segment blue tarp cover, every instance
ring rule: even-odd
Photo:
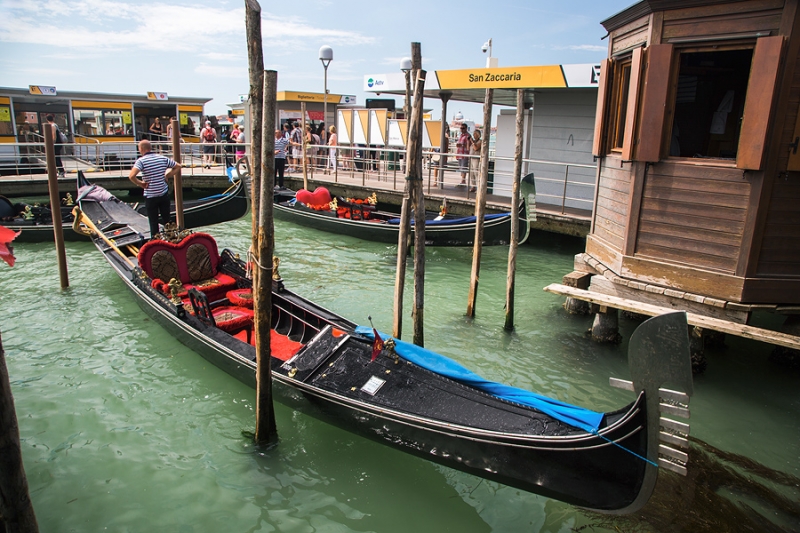
[[[413,344],[394,339],[396,344],[395,351],[402,357],[421,367],[492,395],[501,399],[532,407],[565,423],[592,433],[596,432],[604,414],[568,404],[522,389],[487,380],[476,374],[449,358]],[[374,340],[372,328],[359,325],[355,332]],[[379,332],[385,341],[389,336]]]
[[[425,221],[426,226],[446,225],[469,224],[475,223],[477,217],[473,216],[452,219],[430,220]],[[484,220],[486,221],[498,218],[511,216],[507,213],[495,214],[485,215]],[[388,224],[398,225],[400,222],[400,218],[392,218],[387,221]],[[411,225],[414,226],[414,217],[411,220]]]

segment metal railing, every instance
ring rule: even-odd
[[[405,150],[401,148],[381,148],[357,146],[338,146],[335,166],[330,158],[330,147],[312,145],[307,147],[307,172],[310,179],[400,191],[405,189]],[[591,212],[595,186],[595,165],[531,159],[523,159],[523,175],[534,172],[537,194],[537,203],[550,205],[565,213],[568,208]],[[83,142],[66,144],[61,157],[67,173],[79,170],[103,173],[125,177],[138,156],[136,142],[89,142],[81,138]],[[471,175],[477,176],[480,156],[445,154],[446,165],[440,166],[442,155],[434,151],[423,151],[423,177],[428,194],[437,191],[446,195],[448,190],[459,196],[470,199],[475,197]],[[240,156],[236,152],[250,152],[250,144],[215,143],[210,168],[204,168],[203,150],[208,144],[187,142],[181,142],[181,162],[184,176],[224,176]],[[43,142],[0,144],[0,174],[33,175],[46,173]],[[511,197],[513,158],[490,156],[489,193],[497,197]],[[152,142],[154,151],[172,157],[172,142]],[[288,173],[296,176],[302,173],[302,167],[290,157],[286,164]],[[469,167],[463,174],[459,166],[461,157],[469,161]]]
[[[369,186],[371,182],[380,188],[401,191],[405,189],[405,149],[347,146],[341,145],[337,147],[336,166],[329,159],[329,147],[312,145],[307,148],[315,151],[307,154],[307,172],[309,177],[315,180],[357,184],[363,186]],[[532,159],[523,159],[522,175],[534,172],[538,203],[559,207],[562,215],[568,208],[591,212],[593,206],[596,168],[594,164],[571,163]],[[446,163],[441,168],[442,154],[434,151],[423,151],[423,178],[426,182],[427,193],[457,189],[463,191],[459,195],[469,199],[475,196],[473,189],[477,180],[480,156],[460,155],[450,152],[444,156]],[[488,190],[492,195],[510,197],[513,177],[513,158],[490,155],[489,182]],[[299,165],[286,162],[291,174],[301,173],[303,169]],[[459,166],[461,158],[470,162],[464,172]]]

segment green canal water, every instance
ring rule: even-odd
[[[20,427],[24,461],[37,518],[42,532],[411,532],[800,531],[800,373],[769,362],[769,346],[729,337],[726,347],[708,352],[708,370],[695,378],[691,425],[694,439],[688,478],[662,473],[654,496],[642,512],[630,517],[607,517],[448,469],[366,440],[276,404],[280,445],[267,452],[256,451],[246,433],[254,431],[254,391],[200,358],[145,317],[123,285],[90,243],[69,243],[67,251],[71,288],[61,292],[53,244],[16,246],[17,266],[0,265],[1,328]],[[561,298],[541,291],[571,270],[573,255],[583,249],[582,241],[535,232],[519,252],[515,333],[503,332],[507,248],[484,248],[476,320],[465,319],[471,249],[427,249],[425,345],[460,361],[481,375],[597,410],[615,409],[632,400],[631,394],[608,387],[609,376],[627,378],[626,342],[637,323],[622,317],[620,326],[626,340],[619,346],[594,345],[585,335],[592,319],[566,315]],[[276,250],[287,287],[363,325],[370,314],[378,328],[390,332],[396,248],[277,222]],[[209,229],[223,246],[242,251],[248,247],[250,217]],[[406,299],[408,309],[412,300],[412,275],[409,268]]]

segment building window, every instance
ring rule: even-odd
[[[632,65],[631,58],[614,62],[613,82],[613,87],[610,129],[611,147],[612,150],[622,150],[626,133],[625,128],[627,117]]]
[[[669,155],[678,157],[707,158],[736,160],[753,53],[753,48],[721,51],[681,51],[679,55],[679,68],[674,107],[674,118],[669,139]]]
[[[84,136],[132,135],[132,123],[130,110],[121,110],[111,109],[107,110],[91,109],[73,109],[74,130],[77,135]]]

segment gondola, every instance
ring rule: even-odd
[[[184,203],[184,223],[187,228],[194,228],[239,219],[249,211],[249,201],[244,180],[238,180],[230,189],[220,194],[196,200],[189,200]],[[15,242],[20,243],[53,241],[52,213],[49,207],[39,206],[29,206],[29,212],[25,213],[26,204],[14,203],[4,196],[0,196],[0,224],[20,233]],[[73,224],[72,205],[61,205],[62,224],[66,228]],[[87,237],[72,231],[64,231],[64,238],[68,241],[87,240]],[[79,189],[89,183],[81,172],[78,179]],[[144,205],[136,205],[137,209],[144,215]],[[171,217],[175,217],[174,204]]]
[[[474,475],[582,507],[609,513],[626,513],[640,508],[651,495],[659,468],[681,469],[680,465],[659,457],[659,388],[663,379],[652,375],[653,368],[668,372],[665,378],[691,392],[691,374],[685,313],[675,313],[654,318],[641,325],[630,341],[632,382],[624,385],[637,394],[633,403],[608,413],[590,411],[518,389],[486,381],[438,354],[382,335],[384,345],[375,342],[375,333],[288,290],[278,274],[272,282],[271,366],[274,398],[290,407],[383,444]],[[145,312],[174,337],[223,370],[249,385],[255,387],[255,357],[251,284],[245,263],[229,250],[218,251],[216,241],[206,233],[185,232],[164,240],[149,240],[147,220],[129,206],[114,199],[99,202],[82,199],[77,214],[94,232],[93,242]],[[674,391],[672,398],[684,402],[689,400]]]
[[[320,230],[359,238],[372,241],[397,244],[400,225],[400,215],[396,212],[377,210],[368,205],[351,203],[338,199],[333,208],[320,210],[313,206],[309,207],[293,198],[288,198],[284,195],[276,195],[274,207],[275,218]],[[425,233],[426,246],[472,246],[475,238],[476,216],[463,217],[429,212],[426,216]],[[484,216],[483,245],[501,245],[509,243],[511,231],[511,213],[498,213]],[[532,174],[524,178],[521,186],[523,201],[520,205],[520,220],[518,237],[520,244],[526,240],[529,229],[528,221],[533,212],[534,183]],[[414,229],[412,220],[412,243]]]

